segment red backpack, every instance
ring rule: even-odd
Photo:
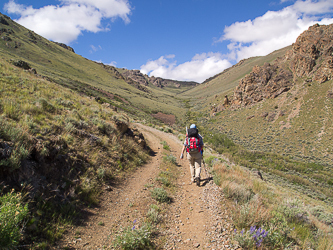
[[[201,152],[200,141],[198,134],[198,130],[195,128],[193,128],[188,130],[187,141],[187,152],[190,153],[194,153]]]
[[[201,152],[200,141],[200,139],[195,137],[188,137],[187,140],[187,152],[190,153],[194,153]]]

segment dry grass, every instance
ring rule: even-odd
[[[95,205],[99,203],[99,196],[103,186],[112,184],[130,171],[143,165],[149,157],[147,152],[131,137],[127,137],[124,133],[129,125],[129,119],[125,113],[115,111],[110,105],[98,103],[94,98],[86,97],[56,84],[34,76],[20,69],[15,69],[8,63],[0,60],[0,144],[11,149],[9,157],[1,158],[1,167],[0,176],[2,180],[19,178],[22,186],[26,186],[25,181],[31,178],[35,178],[39,188],[46,187],[42,190],[32,189],[31,217],[37,211],[43,215],[34,225],[35,230],[27,231],[27,235],[38,235],[28,239],[32,242],[42,238],[54,243],[61,235],[58,225],[72,223],[76,213],[76,206],[84,204]],[[28,165],[34,171],[25,174],[33,173],[33,176],[22,176],[22,168]],[[57,190],[57,195],[53,194],[50,190]]]
[[[226,197],[230,199],[229,207],[232,212],[232,217],[236,228],[240,231],[244,229],[248,236],[236,235],[245,248],[255,243],[249,238],[245,239],[244,237],[248,237],[250,228],[254,226],[264,228],[269,231],[268,235],[264,242],[264,249],[285,248],[288,244],[297,245],[302,249],[314,248],[317,249],[331,249],[333,246],[333,230],[332,226],[324,223],[325,218],[333,218],[332,209],[326,206],[318,207],[318,201],[312,199],[288,189],[287,187],[282,188],[268,182],[264,182],[247,169],[218,159],[210,156],[206,161],[211,168],[215,176],[219,181],[219,185],[222,189]]]

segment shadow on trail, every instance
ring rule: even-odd
[[[146,148],[148,152],[149,155],[153,157],[155,157],[157,154],[157,152],[156,152],[148,146],[146,146]]]
[[[213,177],[208,177],[204,179],[202,179],[199,181],[204,183],[200,183],[201,188],[203,186],[204,186],[212,180],[213,180]]]

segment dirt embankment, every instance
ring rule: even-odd
[[[61,249],[65,248],[70,249],[112,249],[114,237],[124,227],[132,225],[135,219],[137,226],[144,222],[152,198],[148,187],[153,184],[160,171],[159,167],[164,157],[162,141],[166,141],[170,148],[170,153],[179,159],[182,144],[177,137],[137,123],[138,129],[143,133],[154,154],[150,162],[127,178],[123,185],[105,189],[101,203],[99,207],[85,210],[86,218],[80,225],[70,229],[56,248]],[[177,160],[179,170],[176,187],[176,191],[172,194],[172,201],[164,211],[162,225],[157,225],[158,236],[158,249],[232,249],[230,237],[233,228],[227,211],[224,207],[224,197],[219,188],[215,185],[206,171],[202,167],[201,182],[200,187],[190,183],[190,174],[187,160]]]

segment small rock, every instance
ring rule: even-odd
[[[192,244],[194,245],[193,246],[196,248],[197,248],[201,245],[200,244],[196,242]]]

